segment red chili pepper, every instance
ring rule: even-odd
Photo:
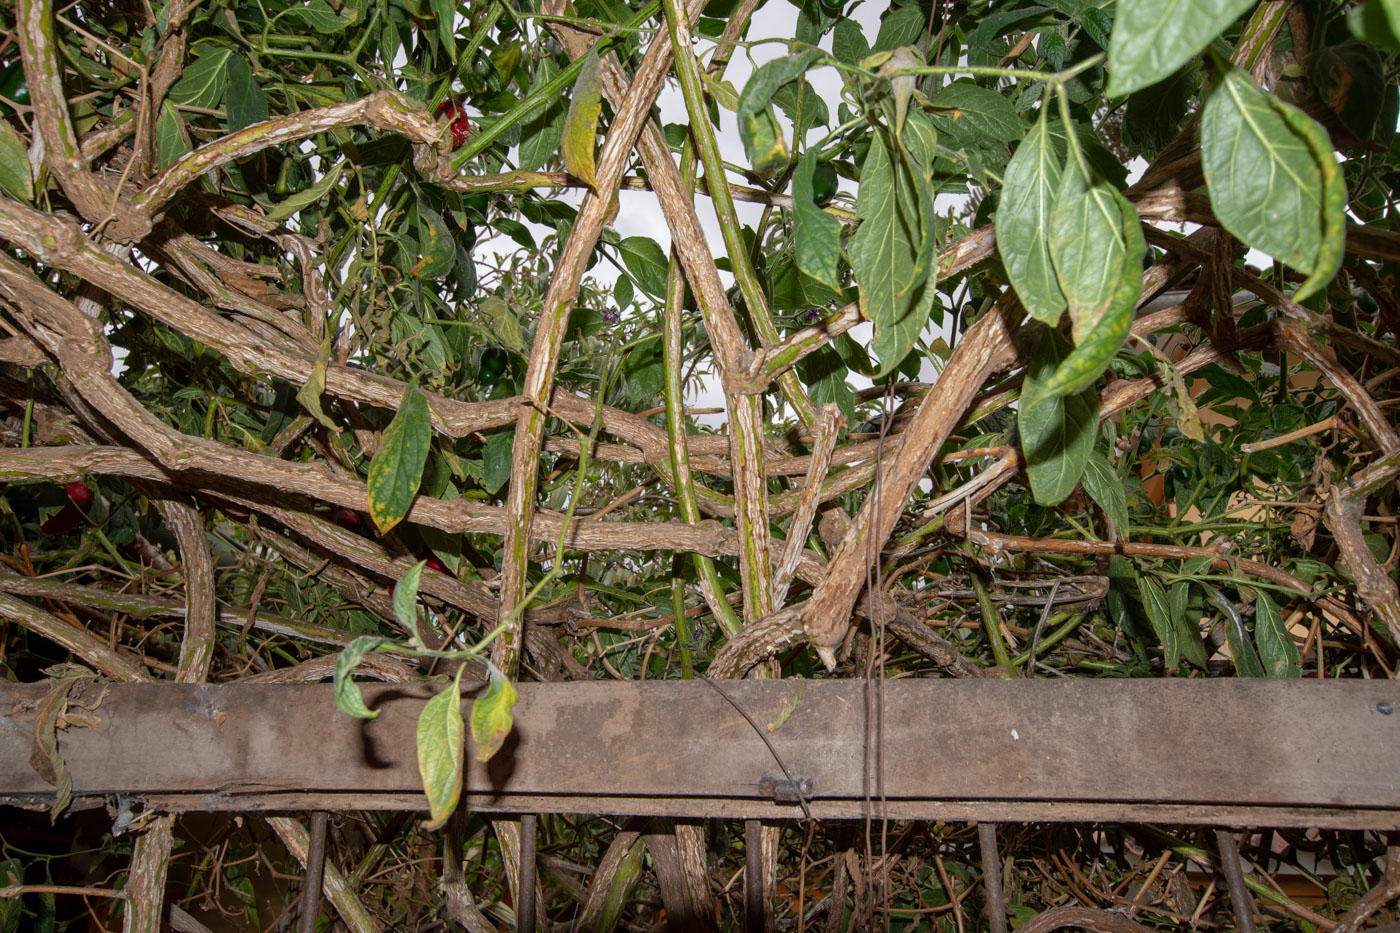
[[[451,117],[450,129],[452,134],[454,150],[461,147],[471,135],[472,128],[468,117],[460,101],[453,99],[447,99],[438,105],[437,114]]]
[[[90,488],[83,481],[71,481],[64,487],[69,500],[61,510],[46,521],[40,528],[45,534],[51,536],[61,535],[70,531],[80,523],[83,515],[90,509],[93,499]]]

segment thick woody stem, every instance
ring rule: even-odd
[[[65,194],[86,220],[96,222],[105,218],[114,202],[114,193],[106,189],[92,172],[79,144],[68,108],[63,82],[63,70],[57,54],[52,5],[46,0],[20,0],[16,5],[16,23],[25,76],[33,106],[36,134],[42,142],[45,164],[57,179]],[[136,238],[149,231],[149,224],[137,224],[133,229],[119,223],[121,237],[109,228],[108,233],[119,239]]]
[[[832,649],[842,642],[851,624],[851,611],[864,584],[867,567],[874,563],[914,489],[988,376],[1014,361],[1013,326],[1004,319],[1017,308],[1014,300],[1003,299],[963,335],[933,389],[924,397],[899,450],[867,496],[864,505],[831,560],[828,571],[807,604],[803,619],[809,639],[829,668],[835,664]]]
[[[358,100],[317,108],[264,121],[219,138],[182,157],[159,174],[131,200],[132,207],[150,217],[160,211],[184,188],[209,171],[262,150],[300,140],[334,128],[364,123],[379,129],[401,133],[417,144],[432,145],[441,133],[428,113],[390,92],[383,91]]]

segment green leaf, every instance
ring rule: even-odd
[[[459,803],[463,780],[463,744],[465,728],[461,710],[460,683],[466,664],[459,666],[452,684],[431,698],[425,705],[419,717],[416,732],[417,758],[431,818],[423,827],[430,831],[442,828]]]
[[[297,212],[311,205],[320,203],[337,184],[347,162],[343,158],[312,185],[277,204],[267,213],[267,221],[278,222],[287,219]]]
[[[1320,282],[1311,277],[1299,293],[1311,294],[1330,278],[1341,258],[1346,193],[1325,132],[1305,115],[1259,88],[1245,71],[1221,64],[1226,69],[1206,102],[1202,119],[1202,161],[1212,208],[1223,227],[1239,240],[1302,272],[1324,276]]]
[[[1254,4],[1254,0],[1119,0],[1109,47],[1109,79],[1105,96],[1118,97],[1146,87],[1169,76],[1184,65]]]
[[[996,218],[996,242],[1009,279],[1023,305],[1033,317],[1052,327],[1067,306],[1055,274],[1048,245],[1051,210],[1061,185],[1062,171],[1048,127],[1048,117],[1043,113],[1008,163],[1004,177],[1004,186]]]
[[[839,265],[840,255],[839,244],[840,224],[838,220],[816,206],[813,196],[813,176],[818,163],[819,152],[810,149],[799,163],[793,178],[794,245],[794,260],[798,269],[818,282],[836,291],[840,291]]]
[[[370,465],[367,483],[370,515],[381,534],[386,533],[405,517],[418,490],[431,439],[430,413],[426,399],[416,384],[410,384],[406,390],[397,413],[385,433],[382,446]]]
[[[494,494],[502,488],[510,478],[512,465],[512,452],[514,437],[513,431],[503,431],[488,436],[483,452],[484,481],[483,487],[487,493]]]
[[[190,151],[182,123],[176,108],[167,100],[162,106],[160,115],[156,123],[156,145],[158,166],[162,170],[177,161]]]
[[[300,19],[305,26],[327,35],[341,32],[359,18],[361,11],[357,6],[349,5],[338,14],[325,0],[307,0],[307,2],[291,4],[284,15],[290,18]]]
[[[1208,584],[1200,583],[1210,602],[1225,616],[1227,641],[1237,674],[1244,677],[1265,677],[1266,673],[1244,627],[1243,622],[1237,609],[1219,590]]]
[[[253,76],[252,69],[246,57],[236,53],[228,59],[228,84],[224,104],[229,132],[233,132],[268,119],[268,102],[265,94]]]
[[[519,150],[518,167],[525,171],[537,171],[560,152],[567,110],[562,100],[554,100],[544,107],[537,109],[522,126]],[[557,75],[558,71],[551,58],[545,57],[541,62],[534,81],[536,86],[545,84]]]
[[[570,103],[563,127],[562,156],[566,170],[596,189],[595,145],[598,121],[601,109],[600,59],[595,49],[589,52],[576,78],[571,94]]]
[[[1072,164],[1063,176],[1051,210],[1049,247],[1058,281],[1066,298],[1076,343],[1089,333],[1108,311],[1114,294],[1124,275],[1128,244],[1123,219],[1113,188],[1101,180],[1091,181]],[[1135,261],[1133,272],[1140,272]]]
[[[228,46],[206,42],[196,44],[195,50],[196,58],[183,72],[180,78],[170,89],[168,97],[175,104],[212,109],[218,107],[224,97],[227,86],[228,62],[233,53]]]
[[[883,19],[875,42],[872,47],[872,51],[891,51],[899,47],[916,45],[922,40],[928,27],[928,18],[921,5],[916,3],[894,9]]]
[[[1368,0],[1364,4],[1351,10],[1348,14],[1348,26],[1352,34],[1377,46],[1392,51],[1400,51],[1400,3],[1395,0]]]
[[[618,246],[624,264],[642,290],[652,297],[662,301],[665,297],[668,268],[667,257],[656,242],[648,237],[632,236],[622,240]]]
[[[844,18],[838,21],[832,32],[832,52],[834,57],[843,64],[856,65],[870,54],[870,48],[859,22],[852,18]]]
[[[1144,575],[1139,578],[1139,589],[1143,604],[1154,631],[1164,648],[1164,667],[1169,672],[1175,671],[1179,664],[1180,652],[1177,627],[1173,622],[1168,605],[1166,593],[1156,579]]]
[[[814,404],[818,406],[834,402],[840,409],[849,424],[855,422],[855,397],[846,381],[847,367],[839,354],[829,346],[824,346],[797,363],[797,371]]]
[[[1020,404],[1018,412],[1018,427],[1031,489],[1037,503],[1047,506],[1057,505],[1072,493],[1084,472],[1097,435],[1099,408],[1097,392],[1092,388],[1072,395],[1051,397],[1032,405]],[[1026,372],[1023,394],[1041,395],[1040,387],[1070,353],[1070,346],[1056,331],[1046,329]]]
[[[11,125],[5,121],[0,121],[0,188],[16,199],[27,201],[32,200],[34,194],[32,174],[26,145]]]
[[[747,157],[757,173],[766,177],[786,167],[790,154],[772,110],[772,98],[779,88],[801,76],[813,62],[822,56],[823,52],[817,48],[773,59],[756,69],[739,96],[736,115],[740,135]]]
[[[931,196],[920,172],[909,171],[898,156],[892,157],[887,139],[881,133],[872,143],[862,168],[857,210],[862,222],[848,244],[850,260],[859,288],[859,304],[862,314],[875,324],[873,347],[880,362],[876,378],[891,372],[906,357],[927,322],[935,298],[933,264],[926,259],[934,241],[931,229]]]
[[[1279,611],[1268,594],[1261,590],[1256,590],[1254,633],[1255,642],[1267,676],[1277,678],[1301,677],[1301,657],[1297,646],[1289,635]]]
[[[722,107],[732,112],[737,111],[738,103],[738,93],[731,82],[724,80],[716,80],[706,69],[701,75],[707,94]]]
[[[426,560],[421,560],[408,569],[393,588],[392,604],[396,619],[405,630],[411,633],[417,633],[418,615],[417,602],[422,573],[426,565]]]
[[[964,81],[958,81],[942,89],[932,99],[935,126],[958,146],[973,145],[984,146],[1021,140],[1025,129],[1010,100],[995,91]]]
[[[489,665],[489,684],[486,692],[474,701],[471,712],[471,728],[478,760],[486,762],[499,750],[513,727],[512,711],[518,697],[516,688],[506,676],[494,666]]]
[[[525,350],[524,337],[514,311],[504,300],[497,296],[492,295],[485,298],[479,303],[479,309],[491,322],[492,330],[502,346],[516,354],[523,354]]]
[[[456,261],[456,245],[450,229],[441,215],[421,202],[417,206],[417,223],[420,258],[408,271],[417,278],[439,281],[450,273]]]
[[[457,61],[457,55],[454,31],[456,10],[454,0],[432,0],[432,5],[437,23],[439,40],[453,62]]]
[[[335,699],[337,707],[348,715],[364,719],[375,719],[379,711],[371,710],[365,705],[358,684],[351,679],[352,672],[363,660],[367,654],[392,643],[390,639],[379,636],[362,636],[354,639],[343,649],[337,659],[333,677]]]
[[[1136,304],[1141,292],[1141,261],[1146,249],[1135,208],[1102,180],[1084,187],[1082,174],[1071,167],[1052,212],[1050,250],[1062,290],[1066,296],[1077,347],[1041,388],[1046,397],[1075,392],[1095,382],[1128,337]],[[1039,400],[1023,393],[1023,405]],[[1115,280],[1111,262],[1120,261]],[[1099,256],[1091,251],[1096,245]]]
[[[1092,451],[1086,460],[1082,479],[1085,490],[1106,515],[1119,539],[1126,536],[1129,523],[1126,494],[1122,480],[1104,455]]]
[[[1182,654],[1187,660],[1201,670],[1207,670],[1208,656],[1199,625],[1199,612],[1196,618],[1192,618],[1189,609],[1190,582],[1180,579],[1170,587],[1168,594],[1168,604],[1172,620],[1177,629],[1179,646]]]

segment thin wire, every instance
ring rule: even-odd
[[[705,674],[697,671],[696,676],[708,684],[748,722],[766,746],[796,794],[801,808],[807,821],[812,821],[812,815],[805,796],[802,792],[800,783],[795,779],[764,730],[758,724],[738,703]]]

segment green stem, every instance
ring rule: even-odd
[[[703,519],[697,501],[686,439],[683,387],[681,382],[683,347],[682,319],[685,283],[678,256],[673,248],[670,259],[663,332],[666,420],[669,449],[673,466],[673,480],[683,520],[690,525]],[[724,589],[712,559],[699,553],[692,555],[706,601],[716,618],[729,634],[736,634],[742,625],[724,596]],[[693,192],[695,184],[693,144],[687,139],[680,166],[683,185]],[[676,610],[678,637],[682,626],[683,612]]]
[[[1058,614],[1050,619],[1049,623],[1054,624],[1063,621],[1063,624],[1038,641],[1037,648],[1038,653],[1048,652],[1061,642],[1080,625],[1085,617],[1085,613],[1072,613],[1066,612]],[[1029,649],[1013,659],[1012,663],[1018,668],[1024,665],[1030,658]]]
[[[1016,666],[1009,655],[1007,648],[1000,631],[1000,616],[992,600],[985,584],[975,571],[970,577],[976,596],[985,629],[994,659],[1006,672],[1001,676],[1013,677]]]

